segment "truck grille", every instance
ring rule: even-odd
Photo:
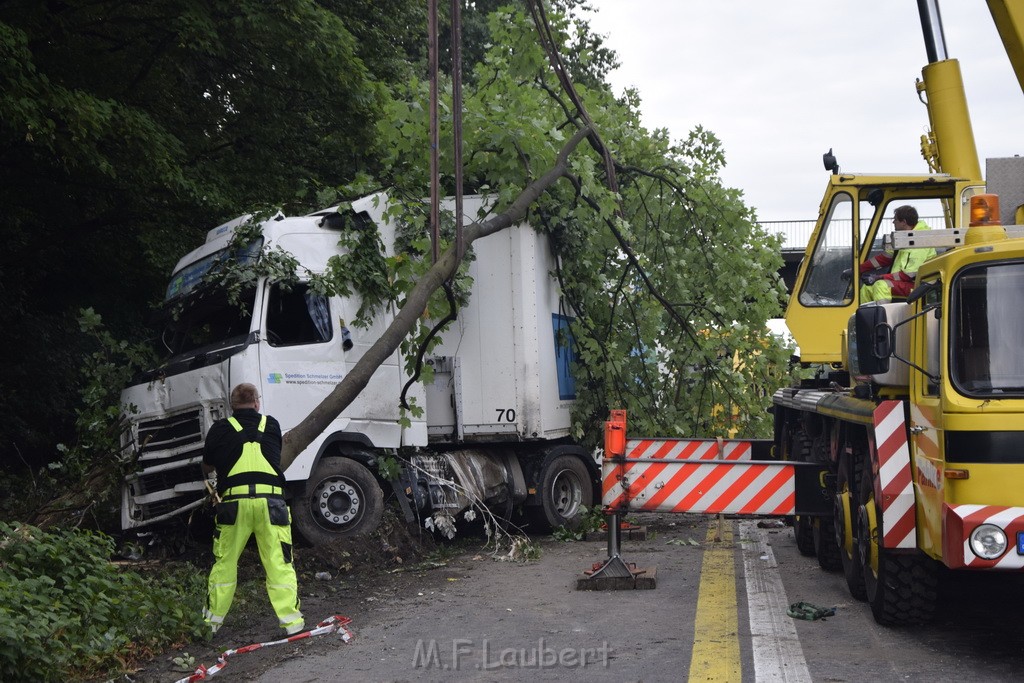
[[[168,416],[139,422],[135,454],[138,467],[134,476],[129,477],[125,499],[127,506],[122,517],[124,527],[142,526],[156,520],[194,507],[200,503],[207,493],[195,484],[205,480],[201,468],[204,433],[203,426],[203,409],[198,407]],[[175,490],[179,486],[186,490]]]

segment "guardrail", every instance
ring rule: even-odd
[[[759,225],[771,235],[779,235],[783,237],[782,249],[786,251],[804,251],[815,228],[816,220],[804,220],[759,221]],[[933,228],[939,228],[944,226],[945,217],[940,216],[924,216],[920,218]],[[835,220],[834,224],[850,226],[852,220]],[[848,231],[833,231],[837,235],[843,233],[849,235]],[[862,228],[866,228],[867,222],[862,222]]]

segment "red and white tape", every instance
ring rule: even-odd
[[[320,622],[316,628],[296,634],[280,640],[252,644],[239,648],[226,650],[219,656],[216,664],[209,667],[201,665],[190,676],[180,679],[175,683],[192,683],[210,678],[224,668],[228,664],[227,659],[232,656],[257,650],[267,647],[289,643],[308,638],[338,632],[343,642],[349,642],[353,636],[347,627],[351,622],[350,618],[338,615],[334,615]]]

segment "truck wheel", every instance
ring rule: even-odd
[[[794,533],[798,550],[804,556],[812,557],[816,555],[813,530],[813,519],[808,516],[804,515],[794,517]]]
[[[919,553],[911,554],[895,554],[884,548],[881,543],[882,511],[875,503],[873,493],[869,488],[866,501],[858,508],[858,542],[867,598],[876,622],[883,625],[910,625],[927,623],[933,617],[937,599],[937,566],[931,559]]]
[[[585,464],[578,458],[572,455],[561,455],[550,461],[541,473],[538,491],[541,501],[542,521],[550,528],[564,527],[573,529],[579,526],[583,507],[590,508],[593,502],[593,488],[590,476]]]
[[[784,450],[783,459],[792,461],[805,462],[810,459],[811,444],[809,440],[801,429],[794,429],[790,427],[784,437]],[[813,518],[805,515],[796,515],[793,523],[797,549],[802,555],[811,557],[816,555],[814,536]]]
[[[836,533],[833,519],[826,517],[817,517],[812,519],[813,533],[813,542],[815,553],[820,567],[827,571],[836,571],[842,567],[839,548],[836,542]]]
[[[344,537],[366,534],[377,528],[383,514],[383,494],[375,478],[365,466],[351,459],[342,457],[323,458],[316,467],[306,486],[306,493],[298,498],[293,505],[295,527],[307,542],[313,545],[319,545]]]
[[[852,464],[850,456],[844,452],[839,456],[836,491],[833,503],[833,517],[837,548],[845,579],[851,596],[858,600],[866,600],[866,591],[862,566],[859,554],[856,535],[857,526],[857,489],[856,482],[860,481],[863,459],[858,457],[856,469]]]

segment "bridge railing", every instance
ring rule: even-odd
[[[789,220],[787,221],[760,221],[759,225],[765,229],[770,235],[783,235],[782,249],[786,251],[804,251],[813,232],[816,222],[815,220]],[[932,227],[943,227],[945,218],[941,216],[923,216],[922,219]],[[850,227],[851,220],[837,220],[833,222],[839,225],[844,223]],[[838,230],[833,232],[837,235],[844,233],[849,236],[849,231]],[[866,228],[868,222],[864,221],[862,225],[862,229]]]

